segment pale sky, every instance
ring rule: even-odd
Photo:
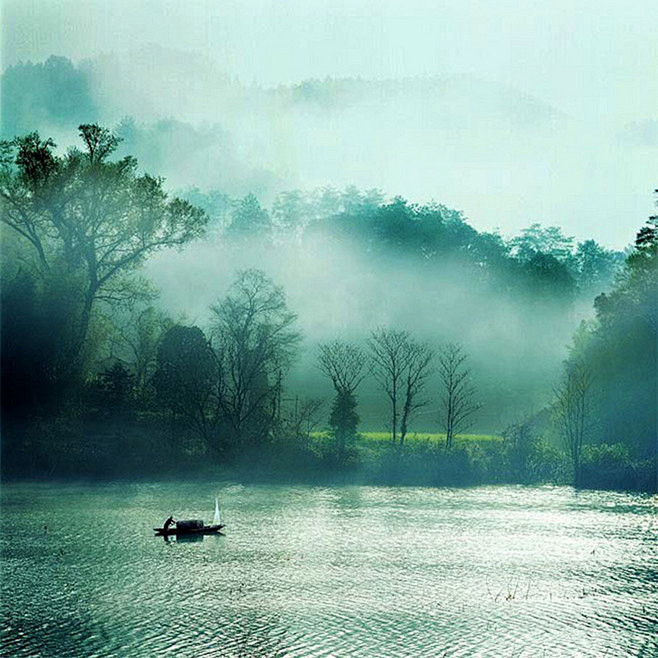
[[[619,175],[628,177],[628,196],[622,204],[636,220],[632,230],[602,233],[603,241],[621,243],[629,241],[641,220],[654,211],[651,190],[658,185],[658,152],[652,135],[658,128],[658,11],[653,0],[211,0],[4,0],[2,6],[2,68],[20,61],[42,61],[52,54],[64,55],[76,61],[103,53],[127,51],[151,43],[174,49],[199,53],[215,62],[219,68],[247,83],[254,81],[267,86],[313,78],[352,76],[372,78],[468,74],[527,93],[595,130],[615,135],[630,123],[649,126],[648,147],[639,155],[638,177],[627,167]],[[617,210],[601,221],[613,222]],[[582,190],[593,196],[606,190]]]
[[[658,110],[658,51],[656,25],[658,14],[653,0],[521,0],[511,1],[457,0],[124,0],[3,0],[3,67],[21,60],[39,61],[54,53],[77,60],[104,52],[125,50],[147,42],[204,53],[246,83],[255,80],[265,84],[288,83],[311,77],[339,76],[394,77],[467,72],[510,85],[534,95],[563,111],[616,120],[631,120],[655,115]]]

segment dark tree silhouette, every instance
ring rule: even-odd
[[[180,246],[201,235],[207,220],[204,212],[177,198],[170,199],[164,191],[162,179],[137,174],[137,161],[129,156],[114,162],[109,159],[118,144],[119,139],[104,127],[84,124],[79,127],[84,149],[72,149],[63,156],[56,155],[54,141],[44,140],[36,133],[0,143],[0,197],[2,201],[2,220],[31,248],[34,258],[31,269],[41,279],[66,278],[78,303],[74,319],[75,328],[68,350],[69,362],[75,363],[86,339],[94,305],[101,300],[111,303],[132,301],[139,292],[133,274],[149,255],[160,248]]]
[[[402,446],[406,437],[410,420],[416,410],[425,406],[428,401],[421,396],[427,384],[427,380],[431,373],[431,366],[434,356],[432,350],[426,345],[410,339],[407,344],[403,374],[403,391],[404,399],[400,424],[400,445]]]
[[[283,291],[260,270],[247,270],[239,274],[228,295],[211,309],[213,316],[213,341],[219,365],[219,403],[222,419],[233,440],[240,445],[247,439],[258,441],[266,438],[277,416],[281,391],[281,374],[289,368],[295,355],[301,336],[293,327],[297,316],[288,310]]]
[[[97,386],[101,403],[108,408],[114,413],[119,413],[129,407],[134,393],[134,382],[135,378],[125,365],[118,361],[101,373],[97,379]]]
[[[115,334],[112,338],[114,344],[119,349],[126,353],[134,371],[136,391],[144,401],[148,396],[149,386],[157,365],[157,358],[158,348],[165,332],[173,326],[173,321],[163,312],[156,309],[152,305],[145,308],[131,308],[126,317],[114,317]]]
[[[346,445],[355,438],[359,419],[356,409],[357,408],[356,391],[365,376],[366,357],[361,349],[353,345],[336,340],[319,345],[318,362],[319,368],[331,381],[335,391],[335,397],[332,405],[329,423],[337,442],[338,460],[344,460]]]
[[[173,413],[174,417],[184,419],[198,436],[202,438],[210,448],[217,448],[213,441],[213,434],[215,415],[217,372],[217,363],[209,343],[200,328],[175,325],[165,333],[159,346],[157,356],[157,369],[152,379],[160,402]]]

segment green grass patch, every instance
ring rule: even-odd
[[[359,444],[376,447],[391,441],[391,437],[390,433],[384,432],[359,432],[357,442]],[[434,444],[445,442],[445,433],[431,433],[411,432],[405,438],[405,444],[429,443]],[[498,442],[502,441],[502,437],[496,435],[482,434],[460,434],[455,436],[454,443],[456,445],[463,443],[485,443]],[[315,432],[311,435],[316,439],[321,439],[325,436],[325,432]]]

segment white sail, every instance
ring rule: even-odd
[[[219,507],[218,500],[216,497],[215,502],[215,507],[214,511],[213,524],[215,525],[220,524],[220,512]]]

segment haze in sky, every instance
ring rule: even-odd
[[[76,62],[105,53],[132,53],[147,44],[199,55],[216,70],[241,81],[269,87],[294,84],[310,78],[343,78],[384,79],[445,77],[480,81],[548,108],[561,124],[559,134],[528,142],[528,152],[519,155],[517,130],[511,125],[509,139],[518,143],[507,150],[505,133],[491,141],[484,116],[468,139],[455,144],[460,156],[448,160],[445,152],[437,154],[443,184],[417,183],[432,165],[431,151],[422,155],[415,170],[407,152],[397,169],[394,156],[375,172],[371,162],[359,165],[373,175],[362,174],[358,168],[300,171],[295,180],[299,185],[344,184],[348,174],[355,184],[379,186],[388,194],[402,194],[422,202],[433,195],[439,201],[463,210],[475,227],[512,232],[535,221],[560,225],[580,239],[592,236],[609,246],[624,247],[653,208],[652,191],[658,183],[658,53],[654,24],[655,6],[650,0],[614,1],[567,1],[485,2],[481,0],[340,0],[328,3],[320,0],[187,1],[173,0],[4,0],[2,18],[2,69],[23,60],[42,61],[52,54],[64,55]],[[404,115],[422,144],[434,128],[426,122],[416,128],[408,112]],[[372,147],[378,158],[385,157],[367,138],[363,148]],[[354,132],[367,129],[360,114]],[[337,162],[353,159],[352,152],[336,157]],[[150,61],[154,79],[159,74]]]

